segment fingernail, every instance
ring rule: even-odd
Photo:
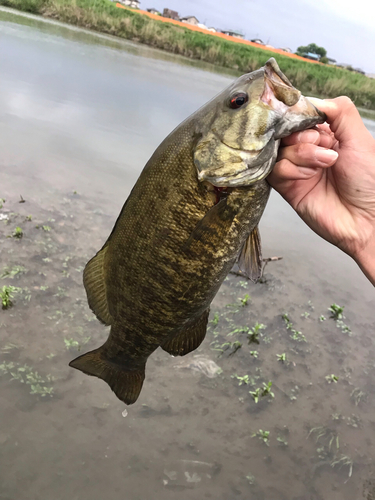
[[[320,148],[316,150],[315,155],[316,160],[322,163],[329,164],[330,164],[337,160],[338,156],[338,154],[335,150],[327,149]]]
[[[315,130],[306,130],[300,133],[298,138],[300,143],[311,143],[313,144],[317,142],[319,138],[319,132]]]

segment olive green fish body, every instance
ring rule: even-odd
[[[210,304],[227,274],[237,259],[249,275],[256,277],[261,266],[260,243],[257,226],[267,202],[270,189],[265,179],[275,163],[280,138],[291,132],[324,121],[323,115],[304,99],[280,71],[275,61],[271,60],[262,69],[240,78],[212,101],[192,115],[165,139],[147,163],[125,204],[105,245],[87,265],[84,272],[84,282],[90,307],[101,321],[111,327],[108,339],[102,346],[73,360],[70,366],[105,380],[120,399],[128,404],[135,402],[142,388],[147,358],[160,346],[172,355],[184,355],[198,347],[205,337]]]

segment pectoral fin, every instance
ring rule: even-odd
[[[239,255],[238,260],[238,265],[241,271],[248,277],[253,281],[257,281],[262,275],[262,268],[263,260],[262,262],[261,241],[258,227],[256,227],[250,234],[244,244]]]
[[[209,313],[209,307],[200,317],[193,322],[191,322],[181,331],[171,339],[170,339],[161,346],[163,350],[174,356],[182,356],[196,349],[201,344],[205,337]]]
[[[237,213],[235,209],[228,204],[227,198],[223,198],[209,210],[201,220],[197,224],[182,249],[184,251],[191,249],[198,243],[205,245],[207,244],[214,247],[224,236],[231,225]]]

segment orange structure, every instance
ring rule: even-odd
[[[283,55],[289,57],[311,63],[316,64],[321,64],[317,61],[306,59],[302,57],[295,54],[286,52],[280,49],[273,48],[269,48],[259,44],[243,39],[232,37],[219,32],[212,32],[194,25],[192,25],[178,21],[158,15],[150,13],[150,12],[138,9],[131,9],[120,4],[121,3],[116,3],[116,7],[122,8],[137,13],[148,16],[154,20],[172,24],[194,31],[197,31],[211,36],[215,36],[235,43],[239,43],[252,46],[258,48]]]

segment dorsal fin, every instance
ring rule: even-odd
[[[258,227],[255,227],[246,240],[242,248],[238,258],[238,265],[241,271],[249,278],[253,281],[257,281],[262,275],[262,263],[261,241],[259,232]]]
[[[112,324],[112,318],[109,312],[107,300],[104,270],[104,261],[108,246],[108,240],[103,248],[87,263],[83,273],[83,282],[86,290],[89,306],[99,320],[103,323],[108,326]]]
[[[209,313],[209,307],[198,318],[191,322],[183,329],[170,339],[169,339],[161,345],[162,349],[174,356],[183,356],[196,349],[201,344],[205,337]]]

